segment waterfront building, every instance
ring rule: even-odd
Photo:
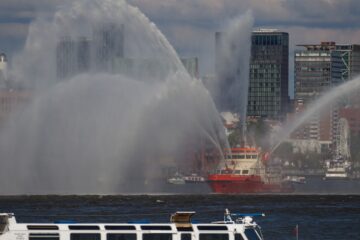
[[[77,74],[90,70],[91,58],[90,40],[86,39],[85,37],[81,37],[75,40],[68,36],[63,38],[58,42],[56,50],[56,69],[57,79],[60,80],[64,79],[69,78]]]
[[[68,36],[63,37],[57,44],[56,53],[56,71],[58,80],[69,78],[77,74],[89,71],[91,69],[107,72],[114,72],[113,63],[115,59],[122,58],[124,57],[124,25],[119,26],[115,24],[105,24],[94,27],[91,38],[83,36],[76,38]]]
[[[229,111],[234,112],[239,110],[235,108],[237,100],[233,94],[231,94],[231,90],[236,84],[236,76],[234,73],[234,70],[230,69],[230,65],[237,67],[238,63],[229,62],[235,57],[231,56],[227,56],[227,51],[224,50],[228,48],[225,45],[226,40],[225,37],[225,33],[221,32],[215,32],[215,62],[216,80],[215,80],[211,90],[212,96],[217,106],[220,111]]]
[[[356,136],[360,136],[360,107],[358,106],[354,107],[344,107],[339,109],[339,117],[341,118],[345,118],[348,122],[351,134]]]
[[[294,65],[295,75],[295,112],[298,113],[305,110],[313,101],[332,88],[353,78],[356,74],[360,73],[360,50],[359,45],[338,45],[334,42],[323,42],[319,44],[315,44],[297,45],[305,49],[295,51],[295,61]],[[316,114],[305,124],[292,134],[292,139],[316,140],[325,142],[335,148],[340,140],[339,129],[339,107],[350,104],[348,97],[344,97],[335,104],[325,108],[320,112]]]
[[[94,51],[95,69],[102,71],[112,71],[112,63],[114,59],[119,58],[124,58],[124,25],[118,25],[114,23],[108,23],[106,24],[101,24],[97,26],[93,29],[93,43]]]
[[[6,86],[7,76],[7,59],[5,54],[4,53],[0,53],[0,87],[2,87],[2,88]]]
[[[252,32],[251,39],[251,53],[249,65],[249,80],[247,104],[247,115],[251,117],[261,117],[279,120],[284,119],[288,110],[289,97],[288,94],[289,66],[288,62],[289,48],[289,34],[275,29],[260,29]],[[241,81],[233,74],[240,71],[241,59],[237,60],[235,71],[228,71],[227,66],[224,62],[230,59],[236,59],[228,56],[223,56],[221,49],[223,42],[223,35],[220,31],[215,34],[216,46],[216,71],[219,84],[219,90],[215,99],[219,102],[224,103],[225,108],[219,107],[226,110],[237,111],[234,105],[238,104],[238,99],[228,99],[238,97],[240,93],[232,95],[227,94],[232,86],[240,86],[233,81]],[[235,63],[229,63],[231,66]]]
[[[196,57],[193,57],[189,58],[181,58],[181,62],[182,62],[186,70],[187,70],[191,77],[195,78],[199,78],[199,67],[198,58]]]
[[[251,38],[251,48],[250,71],[247,115],[253,117],[264,117],[272,119],[284,119],[288,110],[289,97],[288,94],[289,67],[288,61],[289,51],[289,34],[278,30],[270,29],[261,29],[253,32]]]

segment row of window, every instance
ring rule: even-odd
[[[101,236],[100,233],[70,233],[70,240],[101,240]],[[60,235],[57,233],[31,233],[29,236],[29,240],[60,240]],[[172,233],[147,233],[142,235],[142,240],[172,240]],[[210,234],[206,233],[201,233],[203,234],[199,234],[199,240],[229,240],[229,234],[223,233]],[[106,240],[136,240],[137,238],[136,234],[128,234],[108,233],[106,236]],[[259,240],[259,239],[254,229],[246,229],[245,233],[250,240]],[[191,234],[187,233],[181,233],[181,240],[191,240]],[[244,240],[241,234],[235,234],[235,240]]]
[[[231,174],[238,175],[242,174],[243,175],[247,175],[249,174],[249,170],[241,170],[243,171],[239,170],[217,170],[216,173],[219,174]]]
[[[239,155],[233,154],[231,155],[226,155],[225,158],[228,159],[246,159],[244,158],[249,159],[256,159],[257,157],[257,155]]]

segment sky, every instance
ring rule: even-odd
[[[340,44],[360,44],[360,0],[355,0],[128,0],[129,3],[137,7],[154,22],[165,35],[181,57],[199,57],[201,76],[214,74],[214,51],[215,39],[214,35],[216,31],[221,31],[229,20],[242,14],[250,9],[253,13],[255,21],[255,28],[273,28],[288,32],[290,36],[290,95],[293,96],[293,53],[297,44],[304,44],[319,43],[323,41],[334,41]],[[11,62],[12,56],[23,48],[27,35],[29,23],[38,16],[52,16],[58,5],[66,0],[0,0],[0,51],[6,54]]]

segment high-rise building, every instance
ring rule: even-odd
[[[247,102],[247,115],[253,117],[263,117],[280,120],[285,118],[288,107],[289,98],[288,94],[289,66],[288,60],[289,50],[289,37],[288,33],[272,29],[261,29],[252,32],[251,41],[251,53],[249,67],[249,84]],[[237,59],[226,56],[222,57],[221,47],[223,43],[223,33],[217,32],[215,36],[216,44],[216,70],[219,81],[218,101],[223,102],[231,109],[237,108],[232,105],[237,104],[238,100],[228,99],[228,97],[235,98],[239,95],[235,94],[228,96],[229,88],[235,85],[233,81],[240,81],[233,74],[243,69],[234,69],[237,71],[228,71],[226,63],[222,62],[231,59]],[[235,65],[240,66],[241,58]],[[234,66],[234,63],[229,64]]]
[[[216,88],[214,88],[212,93],[216,104],[220,111],[238,111],[237,106],[237,99],[234,99],[236,94],[232,94],[231,90],[236,84],[237,79],[234,73],[229,67],[229,63],[230,59],[234,59],[234,56],[228,56],[226,50],[229,46],[225,46],[227,41],[226,40],[225,33],[221,32],[215,32],[215,52],[216,56],[215,61],[215,65],[217,84]],[[233,63],[232,61],[231,65],[235,66],[239,63]]]
[[[80,73],[89,71],[91,67],[91,41],[85,37],[80,37],[77,42],[77,71]]]
[[[86,39],[85,37],[81,37],[75,40],[69,37],[65,37],[59,41],[57,45],[56,54],[56,62],[57,78],[60,80],[68,78],[80,73],[85,72],[90,70],[91,58],[90,40]]]
[[[321,44],[313,45],[297,45],[304,47],[304,50],[299,50],[295,52],[295,63],[294,67],[295,73],[295,101],[301,100],[305,104],[314,100],[321,94],[332,87],[342,82],[342,72],[344,68],[344,65],[341,58],[341,53],[336,50],[336,44],[333,42],[322,42]]]
[[[251,42],[251,50],[249,87],[248,104],[247,112],[248,116],[259,117],[265,117],[273,119],[282,119],[286,116],[289,100],[288,90],[289,72],[289,65],[288,61],[289,51],[289,33],[271,29],[260,29],[252,33]]]
[[[93,29],[92,40],[83,36],[76,38],[68,36],[63,38],[58,42],[56,50],[56,57],[57,77],[59,80],[71,77],[77,74],[89,71],[91,68],[98,71],[113,72],[113,63],[115,59],[122,58],[124,57],[124,29],[123,25],[109,24],[98,25]]]
[[[4,87],[6,85],[7,77],[7,59],[5,54],[4,53],[0,53],[0,87]]]
[[[315,100],[330,89],[352,78],[360,72],[360,45],[338,45],[334,42],[323,42],[319,44],[298,45],[305,49],[295,51],[295,103],[296,109],[305,109]],[[343,99],[324,109],[320,112],[316,114],[304,125],[291,135],[297,139],[309,139],[322,141],[330,143],[335,149],[339,138],[339,108],[342,105],[348,105],[347,99]]]
[[[191,58],[181,58],[181,62],[182,62],[186,70],[187,70],[191,77],[195,78],[199,78],[198,57],[193,57]]]
[[[101,24],[95,27],[93,31],[94,56],[95,62],[95,69],[103,71],[112,71],[111,66],[112,68],[112,61],[117,58],[121,58],[124,57],[124,25],[118,25],[114,23],[109,23],[105,24]]]
[[[57,78],[60,80],[65,79],[71,77],[76,74],[77,70],[77,56],[76,41],[75,41],[69,37],[64,37],[58,42],[56,50],[56,68]]]

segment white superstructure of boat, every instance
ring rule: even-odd
[[[351,165],[349,162],[345,161],[333,161],[335,160],[326,162],[326,167],[325,178],[326,180],[339,179],[348,179],[349,177],[349,170],[351,166]]]
[[[0,214],[0,240],[215,240],[263,240],[262,234],[259,226],[253,221],[252,217],[260,214],[252,214],[236,215],[236,220],[231,220],[234,215],[226,211],[223,221],[208,223],[195,224],[191,222],[191,217],[196,212],[177,212],[171,216],[171,223],[121,223],[117,224],[113,223],[63,223],[59,224],[53,223],[18,223],[12,213],[4,213]]]

